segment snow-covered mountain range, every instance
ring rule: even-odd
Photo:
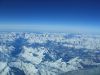
[[[41,33],[23,32],[1,32],[0,35],[0,75],[65,75],[65,74],[67,75],[69,72],[78,71],[89,69],[96,68],[100,67],[100,35],[98,34],[89,34],[71,33]],[[100,73],[100,72],[98,73],[99,75]]]

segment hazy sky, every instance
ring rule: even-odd
[[[12,31],[16,30],[17,31],[22,31],[24,30],[29,31],[27,30],[36,31],[57,31],[61,32],[61,31],[84,32],[100,32],[99,27],[100,29],[100,0],[0,0],[0,30],[3,31]]]

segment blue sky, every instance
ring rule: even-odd
[[[13,30],[20,31],[24,31],[22,30],[29,31],[27,30],[36,31],[57,31],[61,32],[65,31],[80,32],[100,32],[99,27],[100,29],[100,1],[98,0],[0,0],[0,30],[3,31],[12,31],[10,30],[15,31]]]

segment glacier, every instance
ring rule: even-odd
[[[94,74],[95,75],[100,75],[100,34],[94,34],[76,33],[45,33],[27,32],[0,32],[0,75],[90,75]]]

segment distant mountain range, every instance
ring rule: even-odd
[[[23,32],[1,32],[0,35],[0,75],[100,75],[100,36],[99,34],[89,34],[71,33],[41,33]]]

